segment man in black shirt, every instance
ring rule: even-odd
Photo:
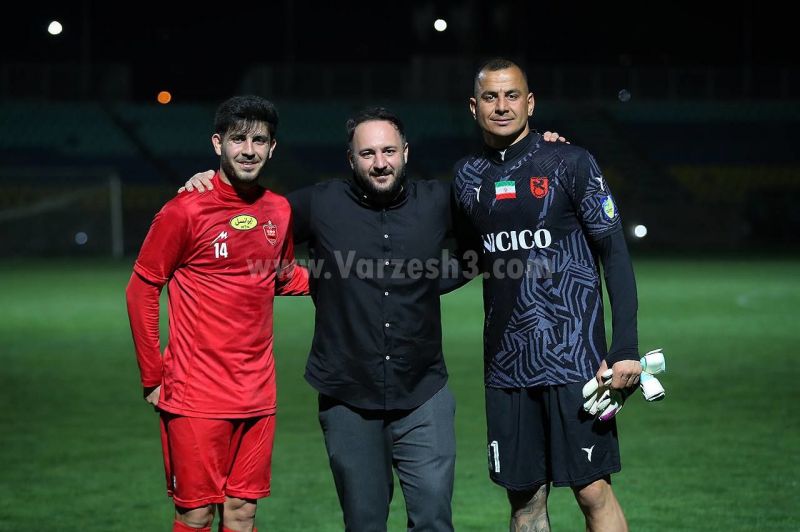
[[[350,147],[348,155],[354,179],[328,181],[290,194],[296,243],[308,241],[310,262],[320,266],[310,283],[316,307],[315,331],[305,377],[320,394],[320,420],[347,530],[362,531],[385,530],[393,487],[392,466],[396,469],[406,502],[409,530],[452,531],[451,508],[455,458],[454,399],[446,385],[447,374],[442,354],[439,270],[445,238],[450,229],[450,187],[441,181],[406,181],[405,172],[408,150],[401,121],[386,109],[375,108],[363,112],[347,122]]]

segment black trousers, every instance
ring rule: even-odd
[[[380,411],[356,409],[330,397],[319,395],[319,417],[347,532],[386,532],[389,507],[393,492],[392,470],[396,470],[406,503],[408,530],[416,532],[453,531],[451,508],[454,478],[455,454],[455,433],[454,429],[455,401],[446,385],[430,399],[415,409],[399,411]]]

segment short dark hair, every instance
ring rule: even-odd
[[[403,141],[405,142],[404,126],[400,118],[391,111],[383,107],[370,107],[360,111],[346,121],[346,129],[348,137],[348,145],[351,145],[356,127],[363,122],[372,121],[386,121],[392,124],[398,131]]]
[[[214,122],[215,133],[222,135],[233,130],[248,129],[256,122],[265,122],[271,139],[275,138],[279,119],[277,110],[273,103],[261,97],[252,95],[232,97],[220,104],[216,111]]]
[[[521,72],[526,85],[529,87],[528,82],[527,74],[523,68],[516,63],[508,59],[500,57],[496,57],[484,62],[478,69],[475,74],[473,82],[474,92],[477,96],[477,89],[480,75],[484,72],[492,72],[512,68],[518,68]]]

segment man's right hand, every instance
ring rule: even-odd
[[[178,193],[185,192],[191,192],[196,189],[199,192],[204,192],[207,190],[213,190],[212,179],[215,173],[215,170],[209,170],[204,172],[195,174],[186,182],[184,186],[178,189]]]
[[[154,408],[158,407],[161,385],[154,387],[150,387],[144,388],[144,398],[147,403],[151,404]]]
[[[543,135],[543,139],[547,142],[562,142],[568,144],[571,142],[567,142],[565,137],[562,136],[555,132],[546,131]]]

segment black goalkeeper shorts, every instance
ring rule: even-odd
[[[583,411],[582,383],[572,383],[563,385],[545,386],[522,389],[504,389],[486,388],[486,404],[489,470],[492,481],[510,490],[519,491],[532,490],[545,483],[552,482],[554,486],[582,486],[621,470],[615,418],[603,423]]]

